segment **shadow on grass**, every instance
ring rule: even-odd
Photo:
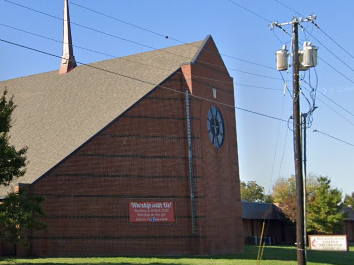
[[[307,250],[307,260],[309,263],[320,264],[345,265],[354,265],[354,253],[352,247],[350,252],[326,251],[315,251]],[[265,247],[262,260],[267,261],[292,261],[296,263],[297,259],[297,251],[296,247],[284,247],[268,246],[270,247]],[[233,255],[226,255],[210,256],[204,257],[209,259],[220,260],[222,259],[227,260],[245,260],[256,261],[258,254],[258,247],[254,246],[245,246],[245,252],[241,254]],[[203,259],[203,257],[187,257],[190,259]],[[174,257],[176,260],[182,257]],[[171,259],[170,257],[165,259]]]
[[[69,257],[68,260],[46,258],[40,259],[40,263],[35,263],[36,259],[30,259],[0,258],[0,264],[11,264],[24,265],[31,264],[54,265],[86,265],[90,264],[111,265],[134,265],[138,264],[159,265],[180,265],[182,260],[185,259],[191,260],[191,264],[202,264],[207,260],[211,259],[220,261],[225,260],[234,260],[236,265],[238,260],[246,260],[252,263],[257,261],[258,247],[252,246],[246,246],[244,253],[236,255],[199,256],[171,257],[153,257],[129,258],[114,258],[110,257],[104,258],[96,258],[71,261]],[[350,252],[333,252],[311,251],[307,251],[308,262],[312,264],[350,265],[354,265],[354,253],[352,247]],[[271,246],[264,248],[263,261],[282,261],[286,262],[293,261],[295,265],[297,259],[295,247],[281,247]],[[189,264],[184,261],[183,264]]]
[[[36,264],[41,265],[91,265],[89,264],[98,265],[135,265],[139,264],[144,265],[144,264],[149,265],[179,265],[181,264],[174,263],[170,263],[150,262],[146,263],[126,262],[119,262],[121,261],[113,262],[115,261],[109,262],[84,262],[58,261],[50,261],[46,262],[44,258],[39,260],[42,260],[38,263],[35,261],[39,259],[23,258],[24,259],[15,258],[0,258],[0,264],[12,265],[32,265]],[[70,260],[70,258],[67,259]]]
[[[181,265],[181,263],[167,262],[156,262],[152,261],[142,262],[122,262],[118,261],[114,262],[115,261],[109,262],[69,262],[71,261],[65,262],[59,262],[53,261],[45,262],[43,257],[40,263],[36,263],[35,260],[33,260],[29,258],[20,259],[16,258],[0,258],[0,264],[13,265],[35,265],[33,264],[42,265],[91,265],[89,264],[98,265],[138,265],[136,264],[145,265]],[[177,258],[175,259],[179,259],[181,258]],[[163,259],[165,258],[160,258]],[[173,259],[175,258],[170,258]]]
[[[352,248],[351,251],[347,252],[329,251],[315,251],[307,250],[307,261],[311,263],[325,264],[342,265],[354,265],[354,253]],[[262,260],[292,261],[297,262],[297,251],[296,247],[281,247],[271,246],[269,247],[265,247]],[[232,259],[257,260],[258,252],[258,247],[252,246],[245,246],[245,253],[237,255],[213,256],[212,259]]]
[[[41,265],[88,265],[93,264],[98,265],[134,265],[141,264],[143,265],[145,263],[138,263],[122,262],[118,262],[114,263],[110,262],[106,263],[89,263],[85,262],[81,263],[73,262],[46,262],[36,263],[30,262],[30,260],[29,259],[23,260],[16,259],[16,261],[13,260],[15,259],[0,259],[0,264],[13,265],[11,264],[18,265],[32,265],[36,264]],[[166,263],[147,263],[145,264],[152,265],[166,265]],[[170,263],[167,265],[179,265],[181,264],[176,264]],[[3,262],[8,262],[6,263]]]

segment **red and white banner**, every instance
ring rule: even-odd
[[[175,216],[174,201],[129,201],[129,221],[132,223],[175,223]]]

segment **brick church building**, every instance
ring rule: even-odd
[[[43,257],[50,256],[109,256],[132,255],[204,255],[242,253],[244,241],[242,226],[233,80],[226,68],[211,36],[202,41],[80,66],[63,76],[54,71],[0,82],[0,92],[7,88],[17,107],[14,113],[10,142],[18,148],[28,146],[28,163],[26,175],[12,183],[12,187],[26,185],[32,194],[39,194],[45,197],[44,209],[47,215],[41,219],[49,225],[47,229],[33,232],[30,241],[31,255]],[[4,255],[11,252],[0,239],[0,253]],[[11,188],[0,187],[0,198],[4,198]]]

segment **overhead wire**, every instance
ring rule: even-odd
[[[331,54],[336,58],[348,68],[352,71],[354,72],[354,69],[345,62],[340,58],[333,52],[328,48],[320,41],[312,34],[308,32],[309,35],[313,38],[321,45]]]
[[[280,131],[281,127],[281,123],[279,123],[278,128],[277,136],[274,154],[273,161],[273,163],[270,178],[268,190],[268,194],[270,194],[273,180],[273,175],[274,171],[275,163],[278,147]],[[284,87],[283,92],[284,95],[282,103],[281,112],[282,113],[283,113],[285,98],[285,97],[287,93],[285,92],[289,92],[289,94],[292,98],[291,93],[287,85],[288,81],[288,74],[286,78],[285,79],[281,71],[279,71],[279,73],[281,76],[284,83]],[[281,168],[285,150],[285,145],[284,143],[282,155],[280,168]],[[286,141],[289,129],[286,130],[285,142],[286,144]],[[286,126],[288,126],[290,118],[289,119]],[[266,230],[267,231],[268,231],[269,225],[269,223]],[[281,42],[281,41],[278,37],[277,39]]]
[[[271,23],[271,21],[270,21],[262,16],[261,16],[246,8],[234,2],[234,1],[229,0],[227,1],[231,2],[236,5],[257,16],[266,21]],[[352,80],[351,80],[346,76],[330,65],[322,59],[321,60],[323,61],[328,65],[334,70],[339,73],[344,77],[353,83]],[[340,139],[329,135],[328,134],[324,134],[334,139],[350,145],[353,146],[354,146],[354,145]],[[277,2],[285,6],[290,9],[289,7],[277,0],[274,0]],[[338,46],[340,46],[343,50],[345,49],[335,42]],[[283,152],[285,149],[286,139],[285,141]],[[346,51],[352,58],[354,57]],[[279,174],[280,175],[281,166],[280,165]],[[323,133],[317,130],[314,130],[314,131]],[[281,40],[276,36],[279,41]],[[293,10],[296,14],[297,12]],[[332,41],[334,41],[333,38]],[[322,30],[321,31],[324,33]],[[287,134],[286,137],[287,139]],[[284,151],[283,154],[284,156]],[[282,159],[283,161],[283,156]],[[327,35],[326,33],[325,35]],[[289,119],[290,121],[290,118]],[[287,131],[288,133],[288,130]]]
[[[326,103],[322,100],[319,98],[317,99],[320,101],[330,109],[333,111],[342,118],[354,126],[354,123],[348,119],[340,113]],[[309,129],[311,126],[308,126]],[[304,88],[306,89],[305,86]]]
[[[324,135],[331,138],[346,144],[354,147],[354,144],[348,142],[333,136],[318,130],[314,129],[313,132],[316,132]]]
[[[280,132],[281,127],[281,123],[279,121],[278,128],[276,142],[275,147],[273,159],[273,162],[271,172],[269,186],[268,190],[268,194],[270,194],[270,189],[272,182],[274,170],[278,147]],[[283,113],[285,98],[285,94],[282,101],[281,111],[281,115]],[[282,116],[283,115],[279,116],[282,117]]]
[[[207,99],[193,95],[192,96],[200,99],[205,100],[237,109],[243,111],[268,118],[285,122],[289,122],[280,118],[279,118],[249,110],[242,108],[229,105],[219,102]],[[47,52],[32,48],[27,46],[12,42],[6,40],[0,39],[0,41],[23,48],[27,49],[47,55],[59,58],[63,58],[62,57]],[[57,17],[35,9],[12,2],[8,0],[3,0],[3,1],[22,7],[41,14],[51,17],[56,19],[63,20],[63,19]],[[101,69],[88,64],[77,62],[82,65],[90,67],[113,74],[116,74],[128,78],[142,82],[149,83],[149,82],[122,75],[105,69]],[[258,17],[270,23],[273,22],[260,15],[238,4],[231,0],[227,0],[230,2],[249,12]],[[340,139],[319,131],[315,130],[313,131],[318,132],[328,136],[334,139],[350,145],[354,146],[354,145]],[[319,58],[333,69],[339,73],[351,82],[354,83],[353,81],[344,75],[325,61],[319,57]],[[158,87],[162,87],[179,93],[184,93],[179,91],[159,85],[152,84]],[[96,30],[73,22],[72,23],[83,27],[92,30]],[[238,71],[235,69],[226,68],[228,69]],[[135,42],[128,40],[127,41],[135,43]],[[141,45],[139,42],[135,44]],[[155,49],[157,48],[149,47]],[[272,79],[277,79],[276,77]],[[280,1],[274,0],[278,2]],[[101,33],[101,31],[97,31]],[[121,37],[115,36],[119,38]],[[110,34],[113,36],[115,35]]]
[[[133,77],[125,75],[112,71],[98,67],[95,66],[91,64],[81,63],[83,62],[76,61],[76,63],[87,67],[106,72],[112,74],[140,82],[169,90],[177,93],[184,94],[184,92],[180,91],[161,85],[152,83],[148,81]],[[279,121],[287,122],[286,120],[261,113],[243,108],[238,107],[227,104],[213,100],[194,95],[190,95],[190,96],[198,99],[203,100],[217,104],[239,110],[249,113]],[[62,56],[57,55],[37,49],[24,45],[6,40],[0,38],[0,41],[8,44],[22,48],[53,57],[62,59]]]
[[[340,48],[352,58],[354,59],[354,56],[351,54],[345,49],[337,42],[329,35],[320,28],[318,29],[324,34],[331,40]]]
[[[349,111],[345,108],[339,104],[337,103],[333,100],[320,91],[316,91],[323,96],[337,106],[349,114],[354,117],[354,114],[353,113]]]
[[[158,50],[158,48],[148,45],[134,41],[115,35],[107,32],[89,27],[75,22],[71,21],[71,24],[91,31],[114,38],[131,43],[137,45],[153,50]],[[208,65],[233,71],[256,76],[278,80],[281,80],[278,78],[260,74],[251,73],[249,72],[227,67],[203,62]],[[57,19],[58,20],[63,21],[63,19],[59,17],[40,11],[8,0],[2,0],[4,1],[14,5],[46,16]],[[176,54],[166,51],[163,52],[179,57],[186,58],[188,58],[182,55]]]
[[[330,101],[337,106],[343,110],[347,113],[354,117],[354,114],[339,104],[330,98],[325,95],[325,94],[318,90],[316,90],[316,91]],[[311,85],[308,83],[304,80],[303,80],[306,84]]]
[[[295,10],[291,8],[285,4],[278,0],[273,0],[276,2],[282,5],[293,12],[299,15],[302,15],[300,13]]]
[[[328,34],[323,30],[319,27],[318,28],[319,30],[332,41],[340,48],[352,58],[354,59],[354,56],[350,53],[341,45],[336,41]],[[295,13],[300,15],[303,16],[303,15],[292,8],[291,8],[285,4],[278,0],[273,0],[276,2],[282,5],[288,9],[294,12]]]
[[[327,62],[319,56],[317,57],[328,66],[338,73],[339,74],[345,78],[349,81],[354,84],[354,81],[350,79],[350,78],[345,75],[340,71]]]
[[[354,83],[354,81],[352,80],[340,71],[327,62],[319,56],[317,56],[319,60],[323,61],[323,62],[339,74],[345,78],[352,83]],[[354,71],[354,69],[353,69],[340,59],[338,56],[334,55],[336,57],[340,60],[352,70]],[[309,34],[312,36],[314,35]],[[315,37],[314,38],[317,40]]]
[[[84,50],[106,56],[111,58],[115,58],[126,61],[146,66],[155,68],[160,70],[171,71],[171,69],[167,69],[160,67],[154,65],[154,66],[147,64],[145,64],[141,62],[130,60],[128,58],[122,57],[117,58],[118,57],[117,56],[91,49],[76,45],[72,45],[72,47],[78,48]],[[192,75],[193,77],[210,81],[213,81],[222,83],[233,84],[236,86],[241,86],[254,88],[268,90],[279,91],[280,89],[266,87],[250,85],[248,84],[244,84],[216,79],[194,75]],[[21,29],[8,25],[1,23],[0,22],[0,26],[1,26],[15,30],[21,32],[48,40],[59,43],[62,43],[62,41],[58,40],[38,34]]]
[[[306,30],[308,34],[312,37],[329,52],[336,58],[351,70],[354,71],[354,69],[351,67],[335,54],[321,42],[310,32],[308,32],[306,28],[303,27],[304,31]],[[319,27],[317,27],[321,32],[331,40],[340,48],[345,52],[352,58],[354,59],[354,56],[352,55],[337,42]],[[290,10],[299,15],[303,16],[304,15],[291,8],[285,4],[278,0],[273,0],[276,2],[280,4]],[[352,82],[351,80],[346,77],[348,80]],[[340,73],[339,71],[336,72]],[[343,76],[345,77],[344,74]]]
[[[354,123],[341,114],[333,108],[323,101],[324,100],[319,99],[320,101],[333,111],[338,115],[348,122],[349,123],[354,126]]]
[[[171,35],[165,35],[149,29],[134,24],[126,21],[109,15],[92,9],[76,3],[72,1],[70,1],[71,4],[86,10],[100,15],[111,19],[138,29],[145,31],[163,38],[172,40],[177,42],[181,44],[185,44],[193,46],[195,44],[186,42],[170,36]],[[258,66],[266,68],[273,70],[275,70],[273,67],[253,62],[223,53],[220,53],[220,55],[233,59],[247,63]],[[207,51],[211,52],[216,53],[216,51],[209,49],[204,49]]]
[[[288,133],[291,130],[287,129],[289,130],[286,130],[286,133],[284,142],[282,156],[280,162],[280,164],[278,173],[278,177],[279,179],[280,175],[284,159],[285,154],[285,150],[287,141]],[[290,118],[289,119],[290,121]]]
[[[271,23],[273,22],[263,16],[258,14],[251,10],[239,4],[234,1],[230,0],[226,0],[237,6],[256,16],[262,19],[267,22]]]

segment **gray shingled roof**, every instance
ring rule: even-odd
[[[80,66],[67,74],[59,76],[57,71],[9,80],[0,82],[0,92],[7,88],[10,95],[14,95],[14,101],[17,106],[13,116],[13,126],[10,132],[12,144],[19,148],[28,146],[27,158],[29,162],[26,175],[18,179],[17,182],[26,183],[32,183],[66,157],[153,89],[183,65],[190,63],[195,59],[211,37],[209,36],[203,41],[163,49],[89,64],[92,66],[121,74],[117,75],[86,66]],[[7,194],[9,189],[0,187],[0,198]],[[145,80],[141,82],[134,79]],[[128,78],[120,75],[132,77]]]
[[[242,201],[242,218],[245,219],[267,219],[265,220],[274,219],[285,219],[285,217],[280,208],[279,209],[276,205],[269,203],[264,203],[252,202]],[[344,211],[347,215],[346,221],[354,221],[354,210],[350,207],[343,207],[343,213]]]
[[[242,218],[245,219],[257,219],[262,220],[264,219],[269,220],[280,219],[284,219],[284,217],[281,211],[278,207],[273,204],[269,203],[254,202],[250,202],[242,201]]]
[[[347,216],[346,220],[349,221],[354,221],[354,209],[350,207],[343,207],[343,213],[344,211],[347,215]]]

